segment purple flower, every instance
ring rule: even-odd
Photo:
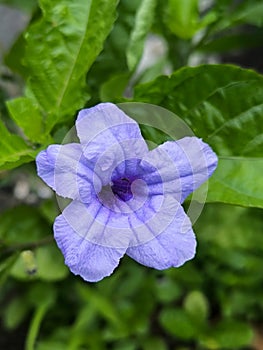
[[[217,165],[217,157],[209,146],[196,137],[186,137],[177,141],[169,141],[150,151],[141,135],[138,124],[112,103],[102,103],[92,108],[80,110],[76,123],[77,134],[81,142],[62,145],[51,145],[45,150],[39,153],[36,160],[38,175],[60,196],[72,199],[70,203],[56,219],[54,225],[55,239],[65,258],[65,262],[73,273],[88,281],[98,281],[112,273],[125,253],[139,263],[159,270],[180,266],[195,255],[196,242],[190,221],[181,205],[185,198],[210,177]]]

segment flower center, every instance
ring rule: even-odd
[[[113,181],[111,187],[111,188],[114,194],[119,197],[122,201],[129,201],[133,196],[131,189],[131,187],[132,181],[126,177],[122,177],[118,179]]]

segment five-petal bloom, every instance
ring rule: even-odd
[[[209,146],[196,137],[186,137],[176,141],[169,141],[150,151],[141,135],[138,124],[112,103],[104,103],[91,108],[80,111],[76,123],[77,135],[81,143],[71,143],[63,145],[51,145],[45,150],[39,153],[36,160],[38,175],[60,196],[72,199],[72,201],[55,220],[54,227],[55,239],[65,258],[65,262],[73,273],[81,275],[86,281],[98,281],[112,273],[125,253],[141,264],[161,270],[171,267],[177,267],[195,256],[196,241],[190,222],[181,205],[184,199],[211,176],[217,165],[217,157]]]

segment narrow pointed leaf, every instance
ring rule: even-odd
[[[127,51],[127,60],[128,66],[130,70],[134,70],[136,67],[141,57],[143,52],[144,44],[147,34],[148,34],[153,22],[156,4],[157,0],[142,0],[135,17],[135,24],[133,30],[132,30],[128,48]]]
[[[187,0],[183,1],[179,0],[168,0],[167,19],[167,25],[171,32],[175,34],[179,37],[185,39],[190,39],[194,35],[198,28],[199,13],[198,12],[198,0]]]

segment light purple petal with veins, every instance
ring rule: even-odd
[[[113,153],[122,148],[123,155],[123,159],[144,155],[148,150],[147,144],[142,137],[140,129],[137,123],[129,117],[120,109],[112,103],[102,103],[94,107],[87,109],[80,110],[76,123],[77,133],[83,147],[83,151],[86,158],[95,162],[106,151],[109,157],[109,162],[113,161],[114,157],[110,158],[110,153]]]
[[[129,256],[138,262],[146,266],[161,270],[173,267],[178,267],[194,257],[196,248],[196,242],[194,233],[191,226],[191,223],[180,204],[178,203],[176,214],[173,220],[165,230],[157,236],[148,242],[137,246],[128,248],[127,253]]]
[[[93,170],[90,169],[88,162],[83,155],[81,145],[74,143],[75,144],[57,145],[51,145],[45,150],[40,152],[36,158],[37,170],[38,175],[59,195],[66,198],[82,200],[83,202],[87,203],[91,201],[95,194],[94,183],[96,183],[98,188],[101,186],[101,182],[95,174]]]
[[[153,171],[148,171],[148,164],[145,165],[145,173],[144,178],[150,186],[150,192],[153,194],[159,191],[159,186],[161,183],[164,187],[164,192],[173,194],[175,199],[182,203],[188,195],[194,191],[210,177],[216,168],[218,159],[216,155],[209,146],[200,139],[196,137],[186,137],[177,141],[168,141],[148,153],[143,159],[141,164],[144,168],[144,161],[150,162],[153,167]]]
[[[56,218],[54,225],[55,239],[65,258],[65,263],[75,275],[80,275],[85,280],[91,282],[96,282],[111,274],[118,265],[126,250],[125,248],[112,248],[99,245],[86,240],[77,233],[73,229],[67,222],[64,217],[61,215]]]

